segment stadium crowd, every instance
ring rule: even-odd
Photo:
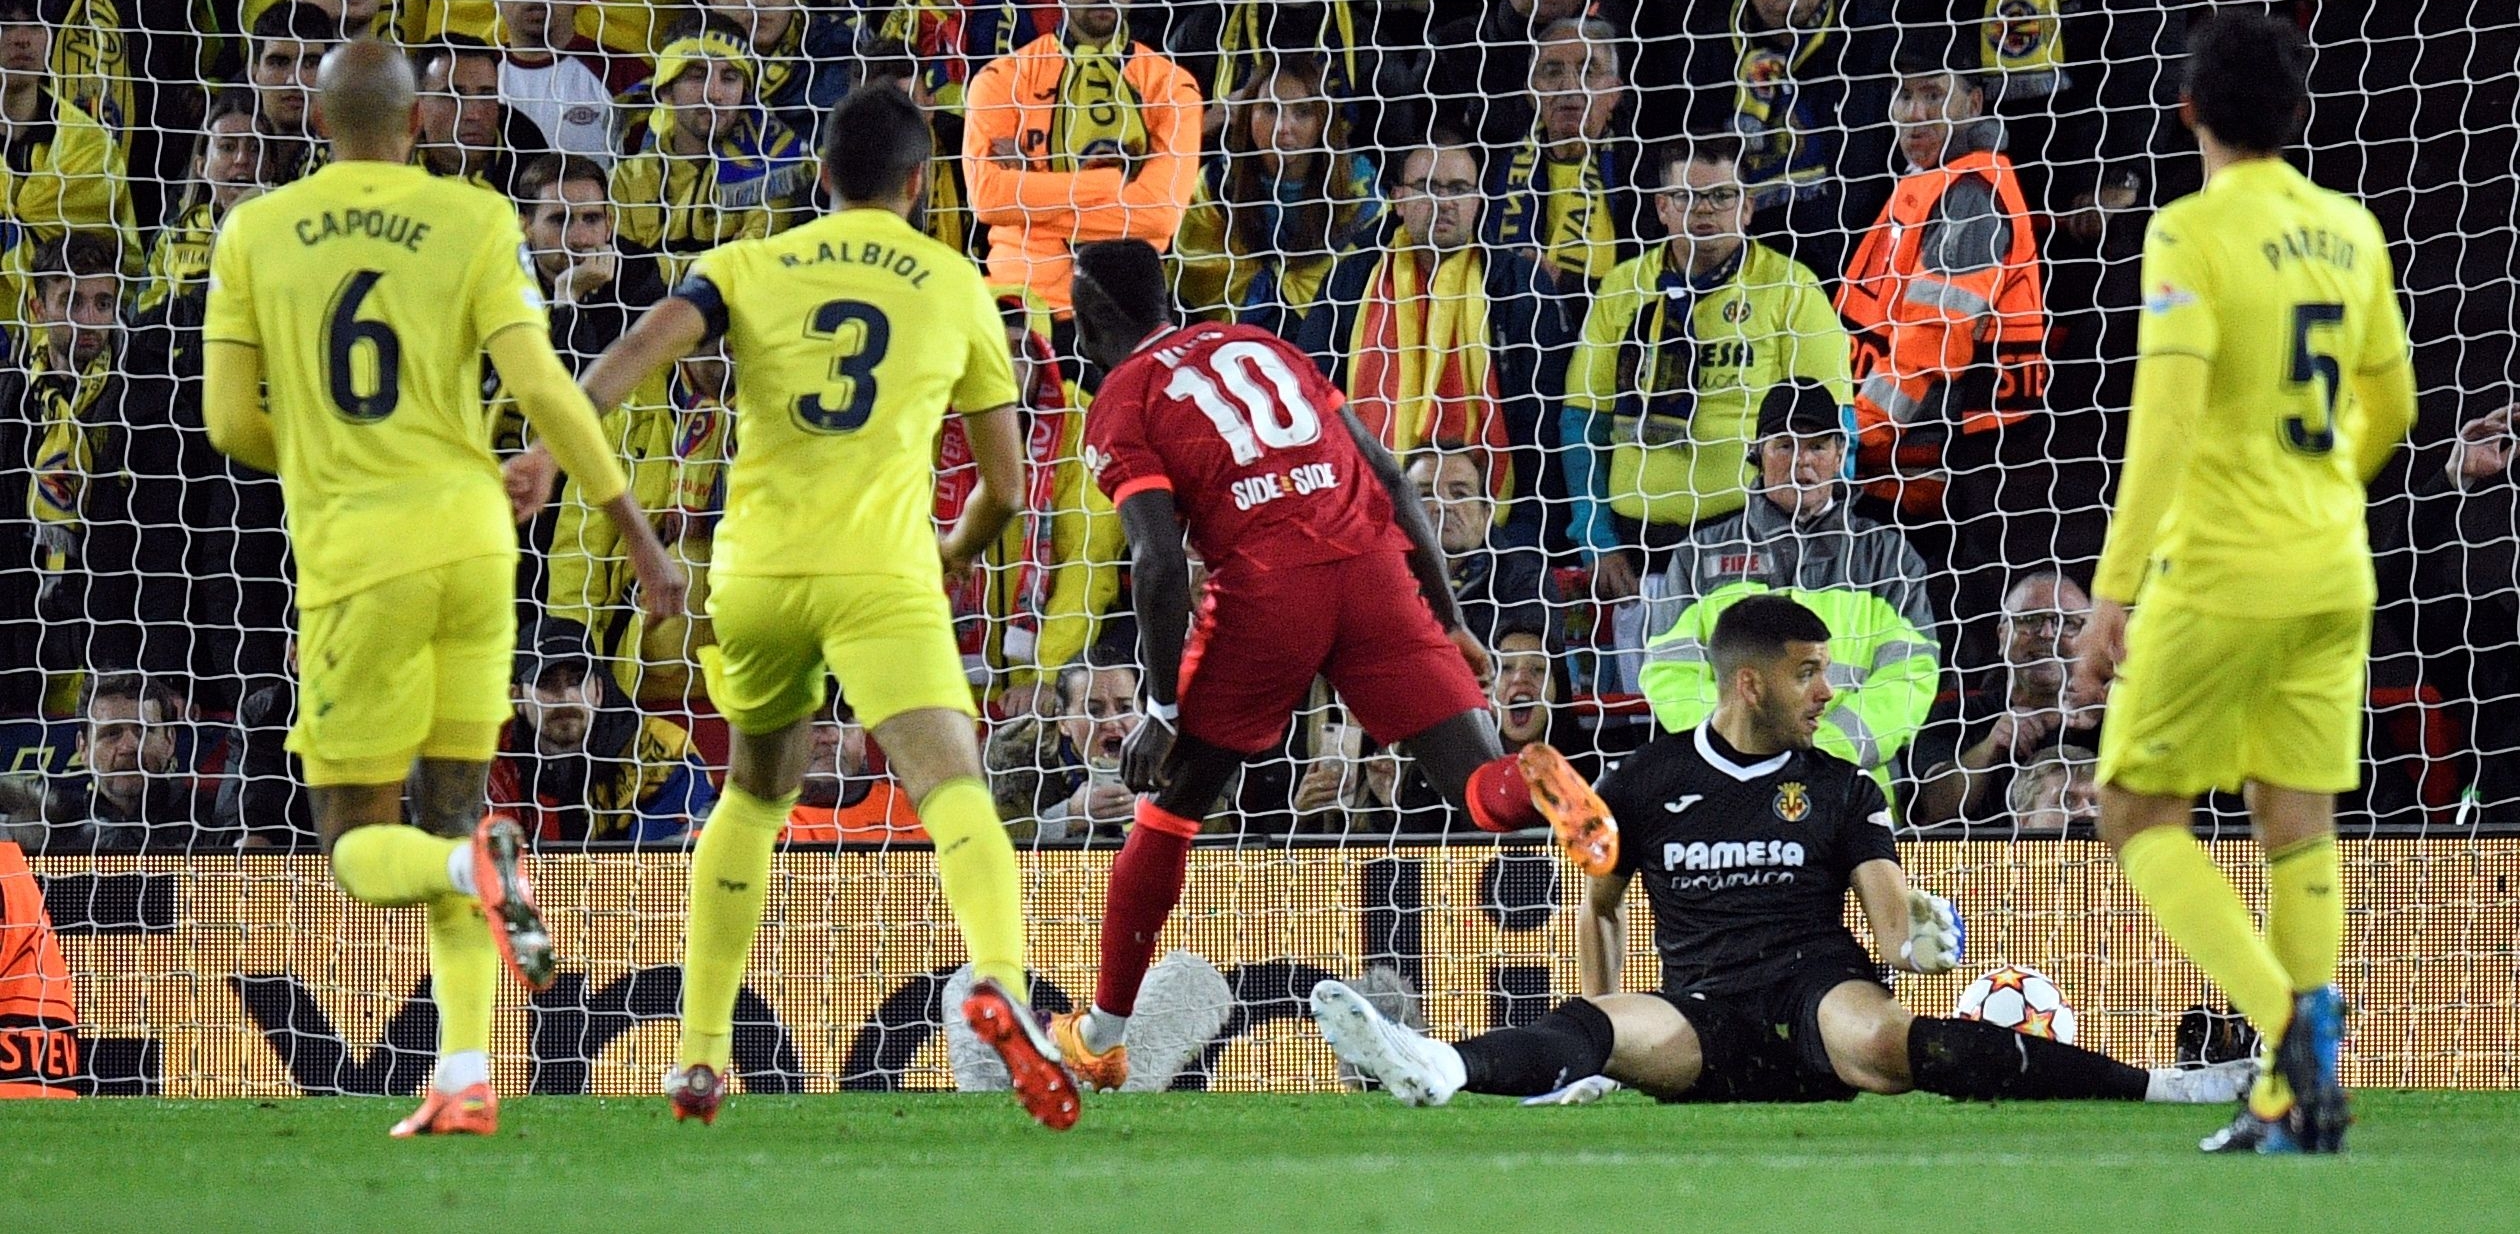
[[[901,88],[930,115],[939,144],[922,226],[987,270],[1025,399],[1028,507],[975,574],[947,580],[973,688],[986,699],[994,796],[1016,834],[1042,841],[1116,837],[1131,815],[1117,769],[1139,694],[1121,529],[1080,443],[1099,374],[1077,354],[1067,295],[1075,245],[1131,236],[1165,249],[1183,313],[1260,324],[1305,349],[1404,464],[1440,534],[1468,625],[1495,653],[1494,696],[1508,750],[1545,739],[1592,767],[1712,709],[1707,632],[1739,597],[1790,587],[1830,623],[1840,694],[1821,741],[1876,775],[1914,829],[1997,836],[2089,834],[2102,703],[2068,689],[2064,650],[2084,619],[2143,292],[2133,260],[2148,212],[2199,183],[2158,66],[2199,4],[1872,0],[1067,3],[242,0],[206,31],[179,5],[0,0],[0,324],[0,773],[0,833],[41,852],[196,852],[313,844],[285,735],[294,713],[288,547],[276,481],[214,454],[201,425],[201,327],[212,236],[235,204],[328,162],[309,92],[321,55],[358,32],[403,43],[421,75],[418,161],[514,198],[563,358],[587,365],[713,245],[785,229],[823,206],[813,174],[820,116],[849,90]],[[617,535],[571,493],[526,530],[514,702],[492,793],[545,843],[678,843],[707,815],[725,737],[707,702],[706,568],[728,460],[740,447],[725,359],[693,357],[606,419],[640,502],[694,573],[694,616],[644,620]],[[2416,681],[2375,674],[2369,817],[2428,818],[2467,792],[2487,821],[2520,811],[2511,760],[2467,758],[2462,734],[2514,728],[2513,411],[2465,419],[2448,465],[2408,480],[2415,516],[2387,549],[2381,648],[2457,656],[2462,670]],[[1274,757],[1247,768],[1209,829],[1256,835],[1423,833],[1465,828],[1399,753],[1371,748],[1322,690]],[[917,843],[925,837],[836,684],[789,840]],[[938,443],[937,519],[951,522],[974,487],[969,444],[950,426]],[[501,412],[504,448],[524,447],[522,418]]]

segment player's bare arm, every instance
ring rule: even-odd
[[[680,294],[669,296],[647,311],[632,328],[610,346],[585,370],[580,380],[598,415],[608,413],[659,370],[688,356],[707,338],[709,326],[703,310],[692,300]]]
[[[1623,957],[1625,932],[1625,896],[1633,875],[1628,873],[1618,872],[1588,878],[1584,907],[1578,930],[1578,965],[1581,994],[1596,998],[1617,992]]]
[[[1132,790],[1151,793],[1163,787],[1175,729],[1167,711],[1177,707],[1180,662],[1191,613],[1189,567],[1173,495],[1167,488],[1150,488],[1129,496],[1118,510],[1132,548],[1131,585],[1147,695],[1153,715],[1128,738],[1123,751],[1123,780]]]
[[[967,574],[976,560],[1001,534],[1020,506],[1018,495],[1023,489],[1024,456],[1019,409],[1011,403],[964,416],[964,423],[980,477],[955,526],[940,537],[939,549],[945,575],[952,579]]]

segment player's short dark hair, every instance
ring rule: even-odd
[[[58,282],[80,278],[115,276],[120,273],[120,249],[115,239],[108,234],[92,231],[69,231],[38,247],[32,261],[32,281],[39,294]]]
[[[2269,14],[2238,9],[2213,13],[2191,31],[2183,86],[2198,123],[2223,143],[2251,153],[2274,155],[2299,139],[2306,118],[2308,48],[2297,26]]]
[[[340,20],[316,5],[292,0],[272,5],[257,16],[249,31],[250,39],[255,42],[283,39],[300,42],[329,44],[345,41]]]
[[[1079,308],[1092,313],[1097,320],[1110,319],[1117,325],[1151,328],[1171,321],[1171,293],[1160,255],[1148,242],[1134,238],[1090,243],[1074,250],[1075,270],[1079,276]]]
[[[600,186],[608,186],[608,177],[601,165],[582,154],[544,154],[528,162],[517,174],[514,184],[514,199],[521,207],[530,208],[534,202],[559,185],[571,182],[590,182]]]
[[[824,123],[823,164],[834,193],[843,202],[878,202],[900,191],[914,173],[934,156],[934,137],[926,117],[905,92],[893,86],[881,85],[851,92],[833,106]]]
[[[1728,682],[1740,668],[1773,661],[1785,655],[1794,642],[1828,643],[1831,634],[1825,622],[1813,611],[1788,595],[1770,592],[1749,596],[1731,605],[1718,617],[1709,644],[1719,682]]]

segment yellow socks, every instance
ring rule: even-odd
[[[761,799],[729,783],[713,810],[692,854],[686,951],[683,966],[681,1034],[677,1065],[707,1064],[725,1075],[731,1058],[732,1013],[743,972],[763,915],[775,842],[797,797],[794,793],[775,801]]]
[[[2335,980],[2345,919],[2339,858],[2333,836],[2318,836],[2267,854],[2269,901],[2265,938],[2298,993],[2326,986]]]
[[[1025,962],[1025,925],[1015,853],[986,785],[974,777],[945,781],[918,803],[918,816],[934,842],[937,875],[971,957],[974,979],[995,978],[1005,990],[1019,998],[1029,999]]]
[[[337,883],[356,900],[372,905],[392,907],[430,902],[442,896],[459,894],[448,870],[450,854],[471,841],[437,836],[405,824],[374,824],[351,828],[336,841],[332,858]]]
[[[2138,833],[2122,846],[2118,859],[2130,884],[2137,890],[2169,938],[2230,996],[2234,1006],[2269,1038],[2280,1036],[2290,1019],[2293,990],[2291,981],[2266,941],[2257,934],[2246,904],[2214,864],[2208,851],[2181,827],[2155,827]]]
[[[488,924],[475,898],[451,893],[428,904],[428,942],[431,989],[440,1015],[439,1055],[488,1050],[496,992],[502,964]]]

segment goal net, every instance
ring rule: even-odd
[[[1443,547],[1467,624],[1496,658],[1496,714],[1508,747],[1545,739],[1596,771],[1704,713],[1701,639],[1714,611],[1746,591],[1790,587],[1831,619],[1843,696],[1821,738],[1894,791],[1909,876],[1958,902],[1971,927],[1960,971],[1896,983],[1911,1007],[1940,1015],[1981,971],[2023,965],[2055,979],[2085,1043],[2145,1064],[2222,1054],[2224,998],[2162,938],[2092,832],[2103,702],[2074,695],[2062,669],[2104,540],[2147,297],[2137,258],[2148,219],[2204,179],[2177,105],[2188,26],[2215,6],[2176,0],[1532,0],[1134,5],[466,0],[0,0],[0,315],[10,354],[0,378],[0,835],[27,853],[42,895],[0,899],[0,964],[49,922],[76,998],[71,1044],[17,1054],[28,1076],[102,1094],[409,1093],[427,1076],[435,1032],[419,915],[356,906],[334,888],[285,737],[298,709],[288,513],[277,481],[213,450],[201,411],[210,246],[231,207],[334,161],[310,109],[317,61],[350,30],[404,45],[422,86],[415,164],[514,198],[562,358],[580,372],[717,243],[786,231],[829,206],[815,158],[824,112],[850,89],[908,89],[938,134],[913,221],[988,274],[1020,393],[1025,507],[972,575],[947,581],[996,801],[1020,847],[1041,1007],[1090,998],[1103,885],[1131,811],[1117,768],[1140,690],[1126,538],[1082,440],[1100,372],[1079,353],[1065,285],[1075,244],[1130,235],[1162,246],[1181,315],[1256,325],[1302,347],[1402,461]],[[2520,544],[2511,361],[2520,19],[2477,0],[2361,5],[2296,1],[2314,56],[2301,168],[2378,215],[2407,308],[2422,418],[2372,492],[2379,577],[2361,788],[2339,800],[2349,915],[2342,983],[2358,1008],[2349,1083],[2503,1087],[2519,1082]],[[1177,1086],[1277,1091],[1341,1083],[1303,1003],[1321,978],[1363,981],[1396,1012],[1449,1037],[1529,1021],[1572,992],[1581,882],[1540,837],[1479,833],[1319,684],[1213,811],[1165,944],[1215,967]],[[728,728],[708,697],[715,636],[705,616],[646,620],[618,537],[569,482],[521,534],[515,705],[490,785],[537,837],[536,874],[564,959],[553,990],[503,993],[494,1056],[506,1091],[643,1093],[672,1053],[689,845],[724,776]],[[737,1072],[753,1092],[953,1086],[943,990],[964,961],[914,808],[843,700],[824,709],[737,1015]],[[790,414],[712,344],[604,417],[639,499],[705,595],[748,411]],[[808,322],[836,351],[816,423],[847,432],[918,323]],[[2265,900],[2241,800],[2212,797],[2195,822],[2255,906]],[[937,442],[936,522],[960,517],[978,484],[971,442],[950,420]],[[483,414],[502,457],[532,436],[487,365]],[[0,1002],[0,1033],[68,1027],[33,998]],[[1637,910],[1624,981],[1644,989],[1658,969]],[[356,396],[386,378],[354,347],[337,375]],[[1300,476],[1237,500],[1299,496]]]

